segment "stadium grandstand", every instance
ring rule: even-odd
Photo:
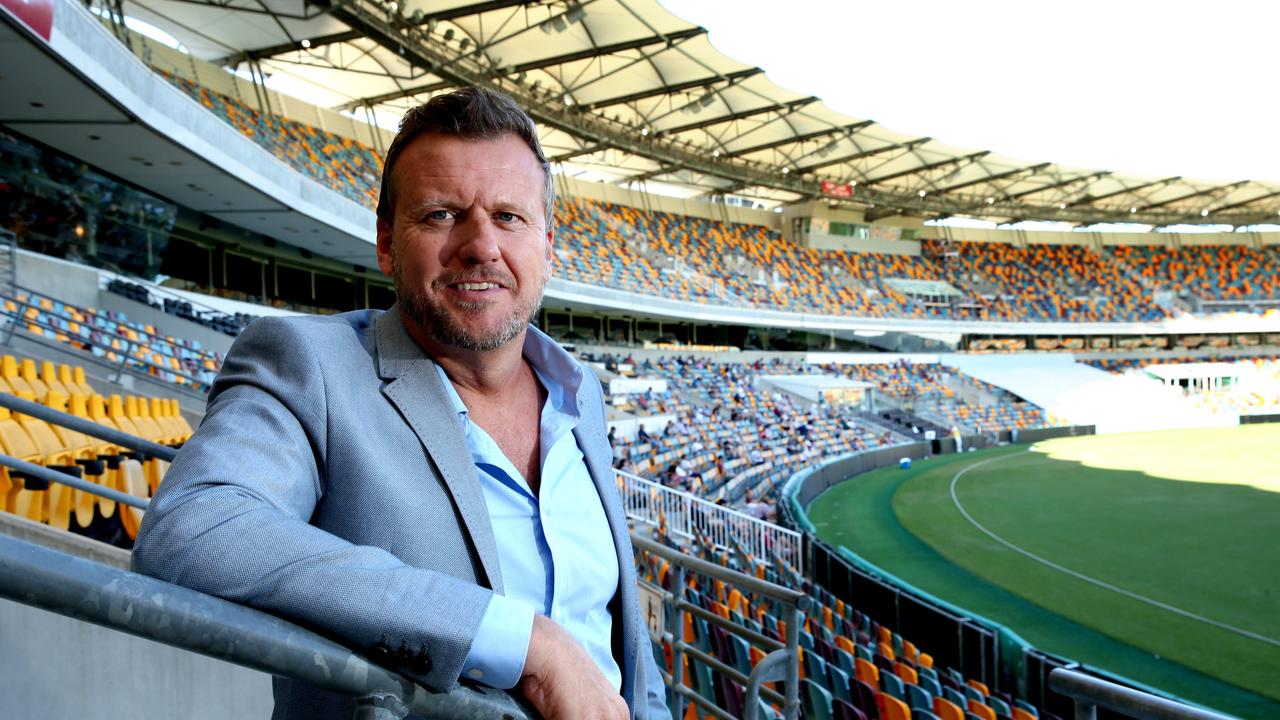
[[[1280,212],[1280,183],[1209,182],[1035,163],[897,132],[771,83],[761,69],[717,52],[703,29],[650,0],[427,3],[0,0],[0,96],[0,483],[0,707],[8,717],[267,717],[274,674],[361,698],[359,717],[533,717],[517,698],[476,685],[436,696],[354,649],[280,618],[127,572],[140,520],[177,451],[203,420],[205,400],[235,339],[255,318],[391,307],[396,295],[373,254],[382,158],[405,109],[467,84],[506,91],[537,120],[556,186],[553,273],[534,323],[582,360],[603,386],[616,480],[631,528],[652,646],[675,717],[873,720],[1063,720],[1104,701],[1099,717],[1280,718],[1280,629],[1274,619],[1275,476],[1280,416],[1280,234],[1267,227]],[[1214,487],[1246,494],[1204,501],[1208,520],[1161,526],[1146,507],[1198,508],[1180,493]],[[1026,219],[1074,224],[1075,231],[1010,229]],[[938,224],[957,216],[992,220],[992,230]],[[1211,466],[1226,455],[1253,461],[1221,476]],[[1186,224],[1234,228],[1205,234],[1156,231]],[[1101,223],[1146,223],[1149,232],[1097,231]],[[966,494],[961,479],[996,489]]]

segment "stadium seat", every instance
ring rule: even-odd
[[[985,704],[976,700],[970,699],[967,704],[966,710],[984,720],[997,720],[997,716],[995,712],[992,708]]]
[[[832,720],[832,695],[826,688],[810,679],[800,681],[804,689],[803,700],[803,707],[806,717],[815,720]]]
[[[942,720],[964,720],[965,713],[962,707],[950,700],[935,696],[933,699],[933,712]]]
[[[880,716],[881,720],[911,720],[911,709],[905,702],[898,698],[882,692],[878,697],[881,712]]]

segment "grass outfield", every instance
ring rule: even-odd
[[[1195,701],[1245,717],[1280,718],[1280,646],[1241,633],[1280,640],[1280,458],[1280,427],[1260,425],[1235,428],[1074,438],[1041,443],[1033,453],[1022,446],[924,461],[906,472],[893,468],[866,474],[825,494],[810,507],[810,517],[824,541],[846,546],[890,572],[960,606],[1006,624],[1039,647],[1154,685]],[[1053,563],[1096,581],[1090,582],[1044,563]],[[977,523],[1022,553],[981,532]]]

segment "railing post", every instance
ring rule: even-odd
[[[1086,702],[1082,700],[1077,700],[1075,704],[1074,715],[1074,720],[1096,720],[1097,712],[1096,704]]]
[[[673,563],[674,569],[671,591],[673,599],[672,658],[673,664],[672,669],[671,708],[673,720],[680,720],[683,716],[684,697],[681,691],[684,685],[685,676],[684,669],[685,611],[683,607],[685,579],[685,570],[683,566]]]
[[[789,660],[786,667],[786,678],[784,716],[787,720],[796,720],[799,716],[799,637],[800,627],[803,622],[802,600],[790,608],[787,630],[786,646]]]

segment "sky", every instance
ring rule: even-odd
[[[1162,177],[1174,176],[1228,182],[1240,180],[1280,181],[1280,53],[1274,48],[1280,25],[1280,3],[1271,0],[1192,2],[1181,0],[970,1],[758,0],[660,0],[674,14],[708,29],[710,42],[725,55],[766,70],[768,79],[785,88],[822,98],[830,108],[857,118],[870,118],[892,131],[927,136],[960,148],[991,151],[1021,160]]]

